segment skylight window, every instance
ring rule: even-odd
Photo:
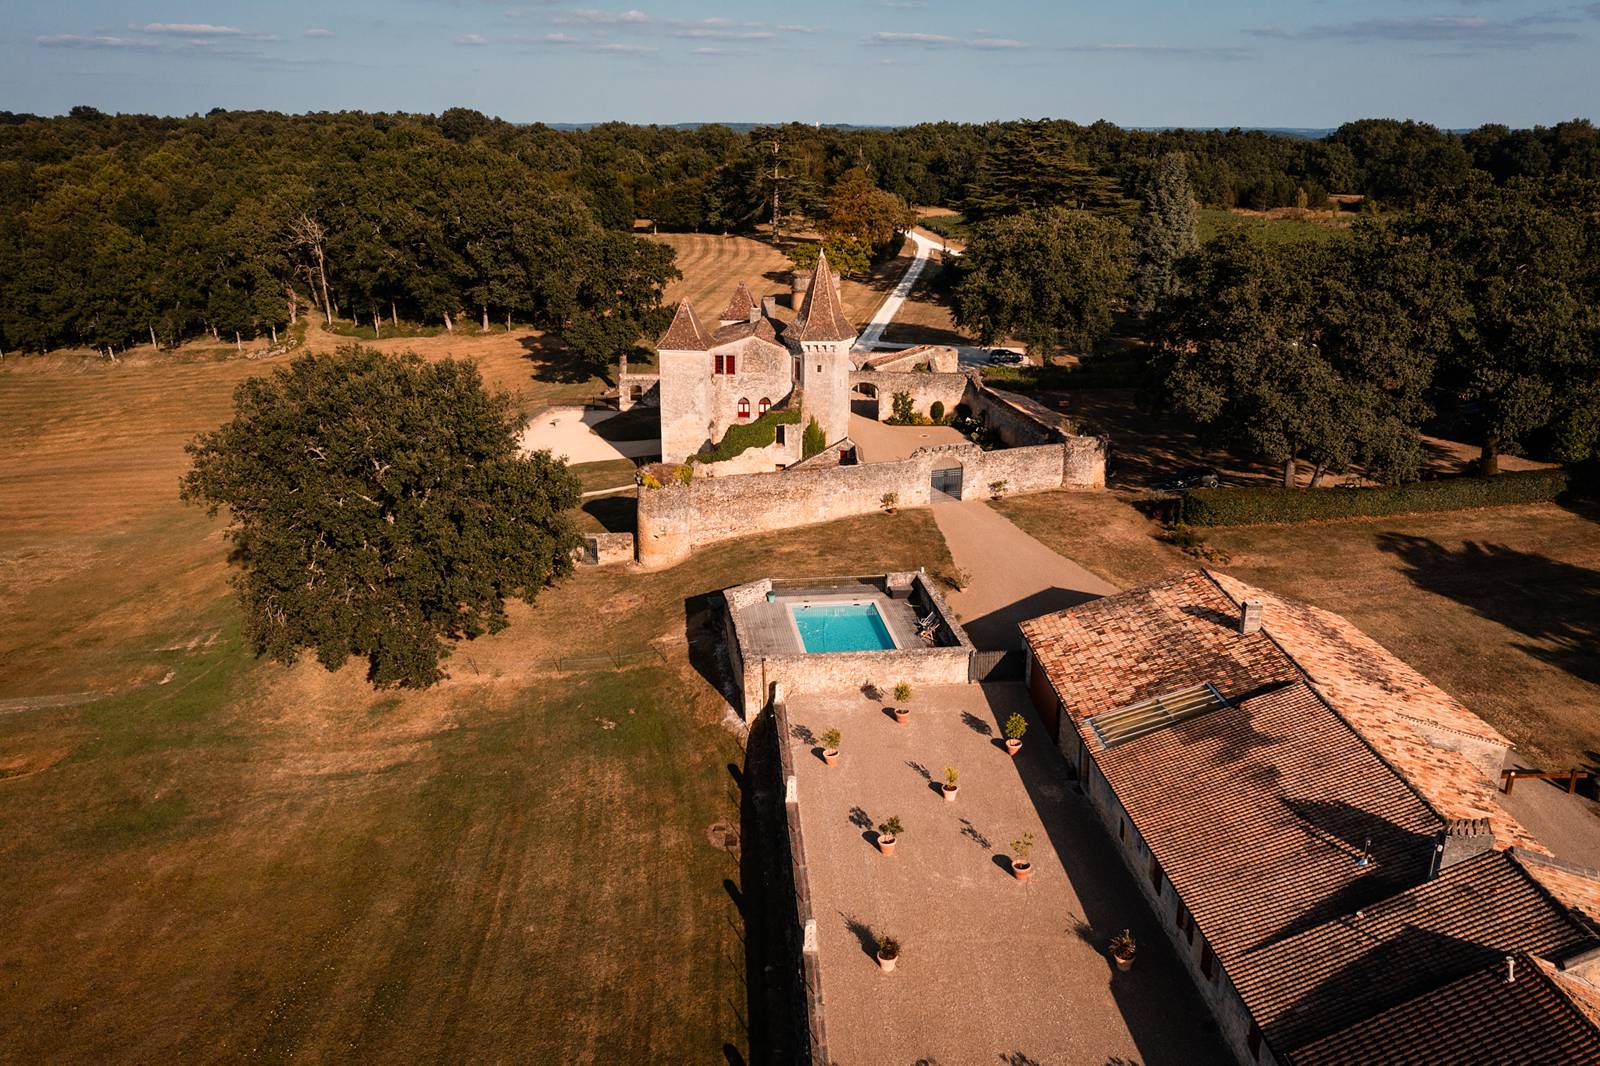
[[[1225,706],[1227,702],[1211,684],[1201,684],[1089,717],[1088,721],[1103,744],[1108,748],[1137,739],[1167,727]]]

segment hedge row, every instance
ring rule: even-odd
[[[776,426],[780,424],[798,424],[802,418],[799,409],[773,409],[751,422],[732,425],[715,447],[701,452],[691,458],[691,462],[706,463],[724,462],[751,448],[769,447],[776,440]]]
[[[1455,477],[1402,485],[1365,488],[1292,489],[1274,488],[1224,488],[1187,492],[1178,500],[1177,517],[1191,526],[1224,526],[1288,522],[1452,510],[1496,505],[1550,501],[1567,492],[1572,484],[1567,470],[1555,469],[1500,474],[1494,477]]]

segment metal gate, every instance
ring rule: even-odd
[[[1023,677],[1025,661],[1025,652],[1019,649],[1011,650],[974,650],[969,659],[969,682],[976,683],[1011,681],[1020,681]]]
[[[942,493],[955,499],[961,499],[963,479],[963,471],[961,467],[933,470],[931,476],[931,488],[934,493]]]

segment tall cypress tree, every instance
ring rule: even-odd
[[[1178,262],[1197,248],[1195,200],[1188,178],[1186,161],[1181,153],[1171,152],[1160,159],[1142,191],[1142,208],[1133,232],[1136,254],[1132,280],[1132,304],[1137,311],[1148,314],[1176,294],[1179,283]]]

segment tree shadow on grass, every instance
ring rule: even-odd
[[[611,377],[611,367],[586,359],[565,345],[559,337],[551,334],[522,336],[519,343],[535,366],[532,375],[536,381],[561,384],[583,384],[598,378],[609,387],[615,384]]]
[[[1425,537],[1385,532],[1378,537],[1378,548],[1396,556],[1405,566],[1403,572],[1417,587],[1456,601],[1480,616],[1530,638],[1513,646],[1584,681],[1600,685],[1600,657],[1594,650],[1600,646],[1600,571],[1505,546],[1469,541],[1456,550]]]

